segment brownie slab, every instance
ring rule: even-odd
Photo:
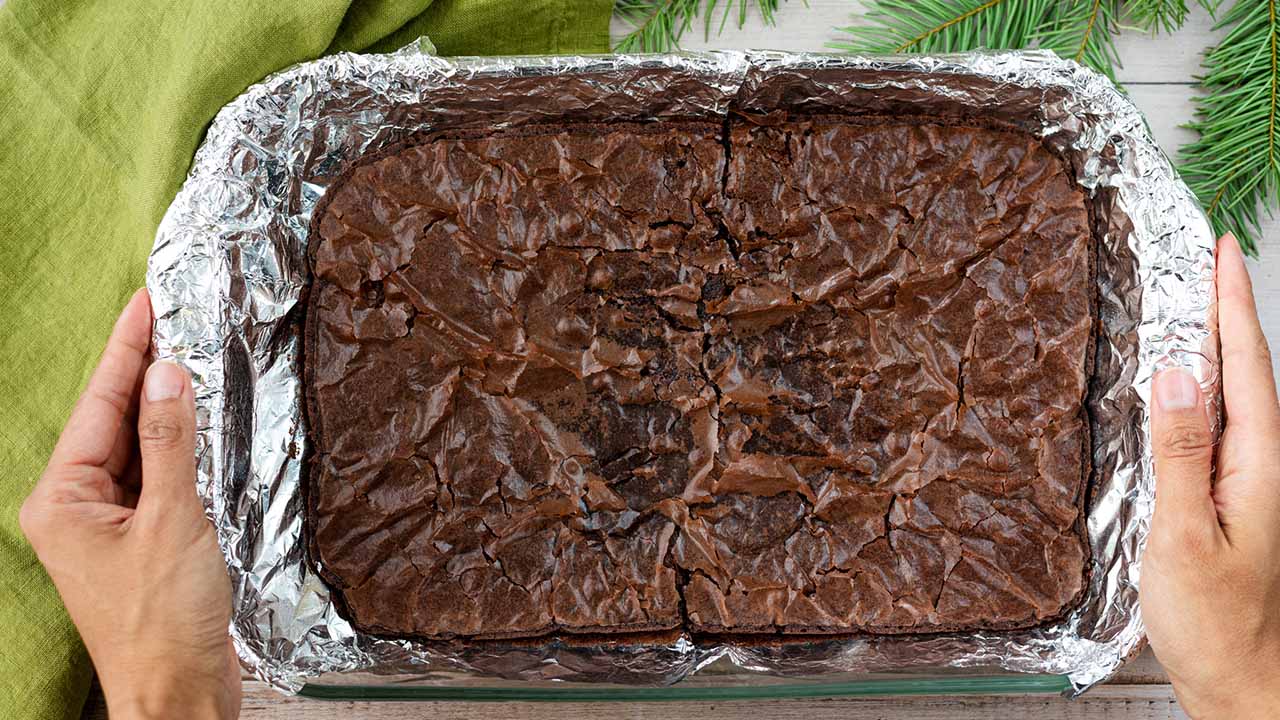
[[[1031,626],[1062,613],[1083,587],[1082,499],[1089,471],[1084,401],[1093,322],[1090,236],[1083,195],[1059,160],[1025,132],[920,118],[809,118],[774,124],[678,122],[555,126],[419,137],[365,159],[333,185],[314,214],[303,386],[312,440],[306,518],[312,556],[352,623],[367,632],[433,639],[534,637],[556,632],[615,633],[674,629],[723,633],[921,632]]]
[[[724,197],[727,231],[739,240],[740,258],[726,273],[731,292],[710,306],[708,372],[721,391],[717,486],[708,502],[690,510],[707,521],[704,543],[716,549],[718,562],[685,594],[691,628],[716,631],[773,630],[820,633],[856,629],[885,632],[1026,626],[1056,616],[1082,588],[1085,548],[1080,535],[1080,506],[1088,469],[1084,406],[1092,332],[1090,238],[1083,196],[1058,160],[1029,135],[1007,130],[916,122],[819,118],[777,127],[734,126]],[[799,518],[784,534],[784,523],[769,517]]]

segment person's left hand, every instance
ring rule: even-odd
[[[20,511],[20,525],[50,575],[93,660],[112,718],[234,718],[239,714],[240,668],[228,637],[232,593],[226,567],[195,489],[195,411],[189,375],[177,365],[163,362],[147,365],[151,312],[146,291],[137,292],[121,314],[97,368],[64,429],[46,469]]]

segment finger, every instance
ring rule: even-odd
[[[151,318],[149,298],[144,288],[135,293],[118,318],[99,363],[68,421],[51,457],[50,467],[73,465],[105,466],[112,460],[122,465],[128,454],[117,449],[120,443],[127,443],[132,434],[131,419],[137,408],[137,386],[144,367],[150,338]]]
[[[1251,283],[1242,253],[1234,237],[1228,234],[1219,241],[1217,273],[1219,328],[1222,350],[1222,377],[1226,423],[1219,453],[1218,479],[1214,492],[1220,519],[1227,537],[1233,544],[1253,538],[1264,539],[1276,530],[1276,514],[1280,509],[1280,488],[1273,486],[1273,470],[1280,465],[1280,413],[1270,351],[1259,321]]]
[[[1241,250],[1234,236],[1229,233],[1219,240],[1217,272],[1219,331],[1222,350],[1222,371],[1225,408],[1231,422],[1251,429],[1250,435],[1273,443],[1277,441],[1274,432],[1263,434],[1260,430],[1280,430],[1280,408],[1278,404],[1270,351],[1259,321],[1251,283]]]
[[[1203,398],[1198,383],[1192,374],[1180,367],[1158,373],[1153,382],[1152,436],[1156,477],[1156,504],[1151,534],[1163,534],[1166,539],[1176,539],[1177,543],[1204,547],[1222,537],[1214,504],[1211,476],[1214,447]]]
[[[190,377],[184,369],[173,363],[161,361],[151,365],[146,374],[138,418],[138,438],[141,460],[142,486],[138,501],[138,511],[144,515],[201,507],[195,491],[195,410]]]

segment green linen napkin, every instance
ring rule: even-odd
[[[339,50],[384,52],[427,34],[442,55],[606,52],[612,0],[0,0],[0,474],[0,718],[78,718],[91,677],[87,656],[53,588],[18,529],[17,510],[40,473],[58,433],[94,365],[118,311],[144,279],[145,262],[157,224],[182,181],[206,126],[219,108],[268,73]]]

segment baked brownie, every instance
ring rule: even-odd
[[[725,223],[741,250],[723,280],[733,290],[709,305],[707,371],[721,392],[717,483],[706,503],[689,508],[703,523],[683,528],[674,548],[679,559],[686,545],[715,548],[716,560],[694,577],[685,593],[690,625],[700,630],[866,631],[891,632],[1026,626],[1056,616],[1082,588],[1085,551],[1079,520],[1088,464],[1084,406],[1092,332],[1090,238],[1083,196],[1058,159],[1026,133],[916,121],[818,119],[775,127],[734,126],[725,192]]]
[[[1084,399],[1092,335],[1090,237],[1083,195],[1060,160],[1028,133],[919,118],[811,118],[770,125],[685,122],[557,126],[420,137],[364,160],[331,187],[313,219],[304,387],[313,442],[306,514],[312,555],[352,622],[367,632],[424,638],[515,638],[559,632],[617,633],[673,629],[730,633],[922,632],[1031,626],[1061,614],[1083,587],[1085,556],[1081,508],[1089,467]]]

